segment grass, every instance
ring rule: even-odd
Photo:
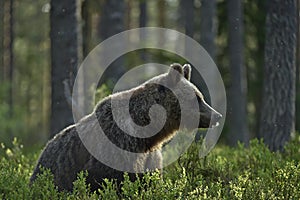
[[[191,146],[188,150],[178,161],[164,169],[163,178],[156,172],[146,174],[142,181],[139,179],[134,182],[129,181],[129,177],[125,174],[125,179],[121,189],[121,193],[118,194],[116,187],[111,180],[106,180],[103,189],[93,193],[89,191],[89,186],[85,184],[86,171],[78,174],[78,178],[74,183],[74,189],[72,193],[62,192],[58,192],[52,181],[53,177],[49,170],[44,170],[42,174],[38,177],[35,183],[30,187],[28,183],[31,174],[39,152],[32,154],[28,154],[24,155],[22,145],[19,144],[17,140],[13,140],[13,148],[6,148],[3,144],[0,153],[2,155],[0,166],[0,199],[66,199],[70,200],[77,199],[300,199],[300,150],[299,146],[300,142],[299,134],[294,140],[287,144],[283,153],[275,152],[270,152],[266,146],[259,140],[252,140],[248,148],[246,148],[241,144],[234,148],[223,146],[217,146],[208,156],[200,160],[198,155],[200,144],[195,142]]]

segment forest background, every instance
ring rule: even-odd
[[[198,41],[208,52],[218,67],[226,87],[228,105],[226,121],[220,142],[234,147],[239,140],[247,145],[252,138],[263,138],[272,150],[282,150],[283,144],[291,138],[296,131],[300,131],[300,116],[299,45],[299,1],[290,1],[269,3],[265,0],[163,0],[149,1],[127,0],[93,1],[67,0],[63,1],[55,0],[4,0],[0,6],[0,109],[0,141],[9,147],[13,138],[17,137],[28,151],[41,148],[49,138],[73,121],[65,87],[71,88],[79,64],[96,45],[109,37],[122,31],[145,26],[164,27],[182,32]],[[128,53],[121,62],[116,62],[111,74],[120,74],[142,63],[153,62],[169,64],[175,61],[182,61],[172,54],[162,51],[148,51]],[[191,80],[201,88],[200,78],[194,76]],[[65,31],[64,36],[58,36],[59,31]],[[110,90],[111,81],[104,90]],[[50,9],[55,7],[63,9]],[[204,94],[208,96],[204,88]]]

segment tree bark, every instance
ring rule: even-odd
[[[204,47],[211,57],[213,59],[215,59],[215,48],[216,28],[216,0],[202,0],[201,3],[200,18],[201,16],[200,31],[200,44]]]
[[[50,29],[51,47],[51,100],[50,137],[52,137],[62,129],[68,125],[73,124],[73,117],[70,102],[68,104],[68,98],[72,97],[66,97],[64,83],[67,83],[71,91],[76,75],[78,66],[82,58],[81,41],[81,29],[80,25],[81,15],[81,0],[67,0],[63,1],[59,0],[51,0],[50,24],[51,30]]]
[[[93,30],[92,23],[92,16],[93,14],[92,9],[93,5],[91,4],[94,3],[90,0],[84,0],[82,4],[82,31],[82,49],[83,59],[86,58],[92,49],[93,48],[92,43],[92,28]],[[86,81],[84,81],[88,79],[88,77],[85,69],[82,69],[83,73],[83,76],[81,80],[80,88],[82,96],[87,97],[91,94],[88,93],[90,92],[86,85]],[[81,97],[79,104],[77,105],[82,108],[84,110],[89,110],[91,106],[89,102],[85,102]]]
[[[139,4],[140,15],[139,18],[139,27],[146,27],[147,21],[147,5],[146,0],[142,0]]]
[[[216,45],[215,47],[216,29],[216,1],[214,0],[201,0],[200,15],[200,43],[203,47],[208,53],[213,60],[215,60],[215,51]],[[192,81],[197,84],[197,82],[202,89],[202,92],[208,102],[211,104],[210,98],[208,89],[206,91],[205,83],[203,79],[200,74],[193,74]],[[214,70],[211,70],[207,71],[208,75],[211,80],[216,80],[216,74],[212,71]],[[202,132],[198,132],[195,137],[196,141],[204,134]],[[214,85],[211,85],[211,89],[216,92],[218,89],[216,82]],[[217,96],[217,104],[219,105],[221,97]]]
[[[291,134],[294,130],[295,110],[295,96],[296,52],[297,17],[297,11],[296,0],[287,0],[283,1],[277,0],[268,1],[267,5],[266,34],[265,59],[264,74],[263,95],[261,116],[260,123],[259,135],[273,152],[274,151],[278,150],[282,151],[285,143],[290,139]]]
[[[123,31],[124,31],[125,8],[125,4],[124,0],[106,0],[103,4],[101,15],[100,30],[100,35],[102,40],[104,40],[114,35]]]
[[[4,47],[4,43],[3,45],[4,39],[3,41],[4,35],[4,1],[0,1],[0,82],[3,82],[4,80],[4,65],[3,61]]]
[[[99,33],[101,40],[104,40],[110,37],[123,31],[124,31],[125,25],[125,4],[124,0],[105,0],[102,6],[99,27]],[[109,89],[113,89],[113,86],[126,70],[125,71],[124,61],[123,57],[120,57],[114,61],[109,67],[102,77],[100,81],[100,84],[105,83],[107,84]]]
[[[194,32],[194,0],[181,0],[181,6],[183,17],[183,21],[185,29],[185,34],[193,38]]]
[[[158,26],[163,28],[164,27],[166,26],[165,20],[166,6],[166,2],[163,0],[158,0],[157,2],[158,16],[157,14],[158,18]]]
[[[157,0],[156,2],[157,12],[158,10],[157,17],[157,21],[158,27],[165,28],[166,26],[166,1],[164,0]],[[158,42],[159,44],[163,44],[165,40],[165,34],[161,32],[159,36]]]
[[[139,27],[146,27],[147,23],[147,5],[146,0],[142,0],[141,2],[140,0],[139,7],[140,12],[139,19]],[[146,56],[146,52],[145,49],[142,49],[140,52],[140,56],[141,60],[145,61],[147,60]],[[145,34],[142,30],[140,33],[140,41],[144,41],[145,39]]]
[[[134,7],[134,2],[132,1],[126,1],[125,6],[126,4],[125,13],[125,25],[124,25],[126,30],[133,29],[131,28],[136,26],[133,25],[132,18],[132,11]]]
[[[245,143],[247,145],[249,141],[249,137],[247,121],[247,113],[246,109],[247,103],[247,85],[246,70],[244,62],[244,45],[243,36],[244,32],[243,21],[243,5],[241,0],[228,0],[227,11],[228,11],[229,29],[229,57],[231,73],[231,83],[230,94],[228,95],[229,107],[228,111],[230,123],[229,122],[230,128],[229,139],[228,141],[230,145],[236,145],[238,141]]]
[[[182,20],[184,26],[185,32],[186,35],[192,38],[193,38],[194,34],[194,0],[181,0],[180,3],[181,14]],[[185,53],[188,53],[189,46],[188,48],[187,43],[184,44],[184,49]],[[200,79],[202,78],[197,75],[192,76],[192,81],[194,81],[196,79]]]
[[[13,61],[14,56],[13,51],[14,36],[13,27],[14,22],[13,15],[13,7],[14,1],[12,0],[6,0],[8,1],[4,1],[3,6],[3,57],[3,79],[8,85],[8,95],[6,101],[9,107],[9,112],[8,114],[10,118],[13,114],[13,79],[14,65]]]
[[[83,23],[82,28],[82,47],[83,57],[86,57],[91,50],[92,48],[92,17],[91,4],[91,0],[84,0],[82,4],[82,19]]]
[[[297,51],[296,58],[297,56],[296,73],[296,117],[295,115],[296,120],[296,124],[295,128],[298,133],[300,133],[300,0],[297,0],[297,9],[298,13],[297,24]]]

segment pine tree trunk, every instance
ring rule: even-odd
[[[181,16],[185,31],[185,34],[190,37],[193,38],[194,34],[194,0],[181,0],[180,3],[180,10]],[[189,48],[187,45],[187,43],[184,44],[185,53],[187,53]],[[199,79],[201,78],[193,76],[192,79],[193,82],[195,78]]]
[[[146,27],[147,21],[147,4],[145,0],[142,0],[139,5],[140,14],[139,19],[139,27]]]
[[[92,9],[93,5],[92,4],[92,0],[84,0],[82,4],[82,24],[83,24],[81,28],[82,32],[82,51],[83,59],[87,57],[93,47],[92,42],[92,28],[93,30],[92,23],[92,18],[93,14]],[[81,83],[79,89],[83,97],[87,98],[91,95],[89,89],[86,84],[85,80],[89,79],[85,69],[82,69],[83,75],[81,81]],[[84,98],[80,98],[78,103],[78,107],[79,107],[83,110],[92,110],[90,102],[84,101]]]
[[[214,0],[201,0],[200,17],[200,43],[203,47],[208,53],[213,60],[215,60],[215,52],[216,48],[215,44],[216,32],[216,1]],[[192,80],[195,83],[199,82],[199,80],[202,80],[199,84],[201,88],[204,88],[205,83],[200,75],[194,74]],[[211,80],[217,80],[216,75],[213,70],[210,70],[206,72]],[[208,102],[211,104],[209,93],[209,91],[207,90],[202,89],[202,92]],[[216,92],[217,95],[218,93],[218,89],[217,82],[213,81],[211,87],[212,90]],[[202,132],[198,132],[195,137],[197,141],[203,134]],[[221,100],[221,96],[216,96],[217,100],[217,104],[220,105]]]
[[[4,1],[0,1],[0,82],[3,82],[4,80],[4,65],[3,60],[4,48],[3,41],[4,43],[3,37],[4,39]]]
[[[3,4],[3,57],[3,80],[8,83],[8,95],[6,101],[9,107],[9,116],[10,118],[13,114],[13,79],[14,65],[13,60],[14,56],[13,51],[14,36],[13,27],[14,22],[13,15],[13,7],[14,1],[12,0],[5,0]]]
[[[81,0],[51,0],[50,24],[51,30],[50,29],[51,45],[51,97],[51,110],[50,125],[51,123],[50,137],[52,137],[62,129],[68,125],[73,124],[73,118],[70,100],[71,98],[70,94],[66,96],[64,81],[72,92],[73,85],[76,75],[78,66],[80,62],[82,53],[81,48],[81,29],[79,23],[81,19]]]
[[[193,38],[194,32],[194,0],[181,0],[181,6],[183,18],[183,21],[185,29],[185,34]]]
[[[86,57],[91,50],[92,46],[92,17],[91,4],[91,0],[84,0],[82,6],[82,19],[83,23],[82,30],[82,47],[83,57]]]
[[[124,31],[125,27],[125,4],[124,0],[105,0],[102,6],[99,26],[98,28],[100,37],[102,41],[110,37],[123,31]],[[125,73],[124,58],[120,57],[114,61],[109,67],[102,77],[99,83],[102,84],[102,83],[106,83],[110,89],[113,89],[114,84],[118,81],[117,80]]]
[[[297,12],[296,0],[288,0],[282,1],[278,0],[268,1],[267,7],[266,32],[265,61],[264,74],[263,97],[260,124],[259,135],[269,147],[272,151],[283,150],[284,145],[290,138],[291,134],[294,130],[295,110],[295,101],[296,57]]]
[[[145,0],[142,0],[139,4],[140,15],[139,16],[139,27],[146,27],[147,23],[147,4]],[[147,59],[146,57],[146,53],[145,49],[142,49],[140,55],[141,59],[144,61],[148,60]],[[143,31],[141,31],[140,34],[140,41],[144,41],[145,39],[145,35]]]
[[[157,21],[158,27],[165,28],[166,26],[166,1],[164,0],[157,0],[156,3],[156,7],[158,12],[157,13]],[[158,42],[159,44],[163,44],[165,41],[165,37],[166,37],[164,33],[161,32],[158,39],[159,40]]]
[[[247,145],[249,141],[249,137],[247,121],[247,113],[246,109],[247,103],[247,85],[246,70],[244,62],[244,45],[243,36],[244,32],[243,25],[243,5],[241,0],[228,0],[227,3],[229,26],[229,57],[231,73],[231,83],[230,92],[228,96],[228,101],[229,107],[228,109],[230,130],[228,143],[231,145],[236,145],[238,141],[245,143]]]
[[[158,14],[157,12],[158,19],[157,17],[158,21],[158,26],[164,28],[166,26],[165,17],[166,9],[166,5],[164,4],[166,4],[165,0],[158,0],[157,2],[157,6]]]
[[[297,0],[297,9],[299,14],[297,20],[297,26],[298,24],[297,33],[297,51],[296,58],[297,56],[296,73],[296,117],[295,115],[296,121],[296,130],[299,134],[300,132],[300,0]]]
[[[215,59],[215,48],[216,28],[216,0],[202,0],[201,3],[201,8],[200,12],[201,16],[200,31],[200,43],[205,49],[208,52],[212,59]]]
[[[133,1],[126,1],[125,6],[126,6],[125,17],[125,24],[124,26],[126,30],[129,30],[133,28],[131,27],[134,27],[132,20],[132,11],[134,6],[133,5]]]

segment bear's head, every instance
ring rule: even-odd
[[[178,128],[181,122],[181,118],[184,117],[187,122],[191,121],[194,119],[199,119],[198,128],[207,128],[219,125],[218,122],[221,118],[223,116],[206,103],[202,94],[196,86],[190,82],[191,74],[191,67],[188,63],[183,66],[179,64],[175,63],[170,66],[169,72],[155,77],[151,79],[145,83],[142,90],[147,91],[146,100],[150,102],[145,105],[149,105],[149,107],[142,109],[148,113],[150,107],[154,104],[158,104],[162,106],[166,111],[167,117],[166,125],[173,128]],[[139,124],[141,125],[145,125],[150,122],[146,119],[146,124]],[[187,123],[184,127],[189,128],[189,124]],[[193,128],[196,128],[194,122]],[[158,118],[161,116],[153,116]],[[175,123],[177,127],[173,127]],[[183,113],[185,113],[185,117]],[[141,94],[140,92],[137,93]]]

